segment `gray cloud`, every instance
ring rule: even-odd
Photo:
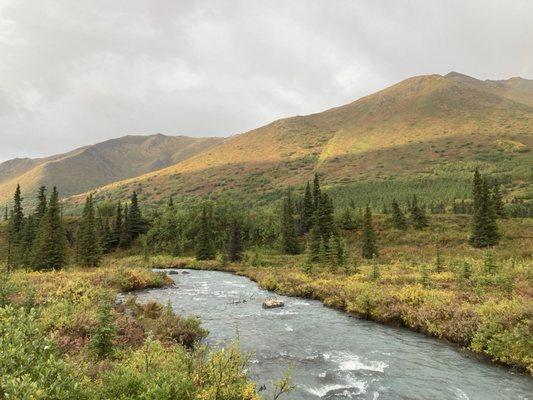
[[[0,160],[20,156],[39,156],[65,151],[75,147],[130,133],[156,133],[221,136],[242,132],[281,117],[315,112],[348,102],[413,75],[458,71],[485,79],[507,78],[513,76],[533,77],[533,25],[528,21],[533,12],[533,2],[526,0],[417,1],[279,0],[215,0],[207,1],[139,0],[110,1],[106,0],[0,0]]]

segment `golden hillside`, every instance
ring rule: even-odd
[[[411,78],[349,104],[312,115],[287,118],[230,138],[220,144],[172,166],[131,179],[104,186],[95,192],[99,198],[112,200],[125,197],[134,189],[138,190],[144,199],[160,200],[170,195],[220,193],[237,190],[251,195],[266,193],[289,184],[298,185],[310,179],[315,171],[323,173],[328,184],[347,183],[368,179],[383,179],[429,173],[447,164],[454,166],[476,161],[490,168],[502,158],[515,162],[521,168],[531,160],[528,153],[533,143],[533,90],[531,81],[519,78],[502,81],[481,81],[455,72],[445,76],[431,75]],[[70,199],[69,203],[78,203],[83,196]]]
[[[22,186],[25,197],[31,202],[33,196],[39,186],[44,185],[49,187],[54,185],[58,186],[61,194],[67,196],[83,192],[119,180],[136,176],[172,165],[207,149],[221,142],[221,138],[196,138],[181,136],[174,137],[159,134],[148,136],[134,136],[130,135],[77,149],[68,153],[40,159],[14,159],[0,164],[0,203],[10,199],[17,183]]]

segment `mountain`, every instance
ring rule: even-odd
[[[31,202],[34,194],[39,186],[44,185],[49,187],[56,185],[62,195],[68,196],[84,192],[109,183],[115,181],[137,176],[175,164],[212,147],[222,142],[222,138],[197,138],[182,136],[167,136],[160,134],[148,136],[138,136],[130,135],[89,146],[82,147],[67,153],[39,159],[13,159],[0,164],[0,202],[10,200],[17,183],[21,185],[26,198]]]
[[[325,181],[331,188],[358,187],[360,196],[373,200],[367,196],[368,185],[381,185],[384,198],[425,190],[441,191],[446,198],[469,196],[469,182],[474,166],[492,172],[509,188],[509,194],[531,197],[531,157],[529,152],[533,143],[533,81],[520,78],[498,81],[484,81],[453,72],[446,75],[429,75],[413,77],[346,105],[315,114],[282,119],[248,132],[234,136],[205,151],[169,167],[105,186],[95,191],[99,199],[115,200],[134,190],[141,194],[141,199],[158,203],[171,195],[208,194],[216,196],[227,193],[258,197],[266,196],[288,185],[298,186],[311,179],[315,172],[323,173]],[[69,203],[76,204],[83,200],[82,196],[69,199]]]

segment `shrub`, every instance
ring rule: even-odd
[[[78,382],[74,379],[69,366],[61,357],[54,341],[48,337],[40,330],[36,321],[36,314],[34,310],[28,312],[23,309],[17,309],[10,306],[0,309],[0,392],[3,398],[23,400],[46,399],[82,399],[86,398]]]

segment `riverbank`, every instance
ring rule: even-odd
[[[375,264],[360,265],[348,274],[317,266],[311,268],[285,256],[269,256],[269,266],[252,266],[248,263],[225,264],[215,261],[198,262],[192,259],[155,256],[148,261],[148,266],[156,268],[184,268],[226,271],[245,276],[256,282],[263,288],[280,294],[318,300],[329,306],[367,319],[404,327],[455,343],[492,360],[518,370],[533,373],[533,347],[531,340],[533,305],[530,282],[530,265],[525,261],[502,261],[492,265],[490,260],[465,259],[462,266],[440,266],[438,272],[434,267],[426,265],[414,265],[400,262],[383,265]],[[138,257],[115,261],[121,264],[145,264]]]
[[[236,345],[226,349],[208,348],[200,342],[208,335],[197,318],[183,318],[173,313],[171,309],[155,302],[139,305],[132,296],[121,302],[116,302],[116,294],[152,288],[162,288],[173,283],[168,276],[141,268],[106,265],[98,268],[86,269],[71,267],[60,271],[3,273],[0,282],[0,397],[22,399],[78,399],[85,400],[108,399],[154,399],[213,400],[223,398],[242,400],[260,400],[254,383],[249,380],[246,372],[248,358],[240,352]]]

